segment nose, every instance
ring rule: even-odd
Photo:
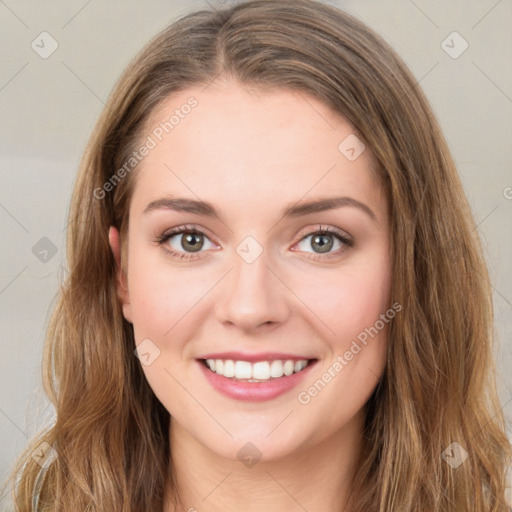
[[[265,250],[255,261],[249,262],[235,252],[233,256],[231,269],[227,276],[223,279],[217,292],[216,309],[217,318],[222,324],[235,326],[246,332],[252,332],[263,329],[274,327],[286,321],[290,313],[290,306],[289,301],[292,294],[284,283],[282,278],[267,257]]]

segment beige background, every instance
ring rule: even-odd
[[[0,356],[0,480],[29,437],[51,420],[53,412],[42,397],[40,367],[44,331],[65,264],[63,255],[67,208],[79,158],[95,121],[119,73],[146,41],[170,22],[199,7],[209,7],[205,0],[196,2],[152,0],[144,2],[95,0],[0,1],[0,177],[0,222],[2,238],[0,257]],[[438,117],[459,168],[483,240],[494,287],[499,368],[503,376],[500,391],[508,418],[512,412],[512,263],[512,31],[512,2],[508,0],[441,0],[345,1],[329,2],[350,11],[374,28],[397,49],[422,85]],[[57,41],[58,49],[46,59],[41,58],[30,45],[43,30]],[[449,37],[452,57],[442,48],[442,42],[455,30],[464,39]],[[33,247],[49,250],[46,263],[33,254]],[[465,40],[469,46],[457,59],[452,56],[462,48]],[[0,500],[0,509],[10,510],[6,498]],[[216,8],[230,2],[209,1]]]

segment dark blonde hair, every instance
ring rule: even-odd
[[[136,149],[151,113],[172,93],[197,85],[205,86],[222,75],[248,87],[292,89],[312,95],[347,119],[375,158],[391,212],[392,262],[392,300],[404,305],[391,324],[386,369],[366,406],[363,453],[352,485],[351,508],[354,512],[485,512],[508,511],[504,498],[505,472],[512,455],[496,390],[493,354],[493,319],[490,283],[474,221],[450,153],[431,108],[414,77],[390,46],[364,24],[334,7],[310,0],[285,1],[254,0],[217,11],[200,11],[184,17],[164,30],[133,60],[116,85],[86,147],[73,195],[68,234],[68,272],[48,330],[44,356],[44,387],[57,412],[56,423],[39,435],[21,456],[13,474],[19,476],[14,497],[18,511],[29,512],[40,467],[30,455],[43,440],[53,446],[59,456],[47,467],[39,498],[39,511],[162,511],[166,491],[177,496],[168,437],[170,415],[154,395],[133,352],[135,346],[132,327],[123,317],[116,290],[116,265],[107,239],[110,224],[126,233],[128,210],[136,170],[128,174],[100,199],[97,193]],[[467,451],[468,459],[454,470],[441,454],[454,441]]]

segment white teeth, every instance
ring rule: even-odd
[[[213,372],[228,378],[232,378],[254,382],[265,381],[271,378],[278,378],[302,371],[308,364],[308,360],[298,360],[300,361],[286,360],[261,361],[252,364],[246,361],[220,360],[207,359],[206,363],[209,368]]]
[[[284,375],[288,376],[292,374],[294,371],[294,362],[291,360],[287,360],[284,365],[283,368]]]
[[[244,361],[237,361],[235,364],[235,378],[238,379],[250,379],[252,376],[252,367],[251,363]],[[218,362],[220,360],[217,360],[217,364]]]
[[[223,370],[223,376],[231,378],[235,376],[235,366],[234,361],[230,360],[226,360],[224,363]]]
[[[282,361],[278,360],[273,360],[270,366],[270,376],[276,378],[282,377],[284,374]]]
[[[258,362],[252,365],[252,378],[260,380],[266,380],[270,378],[270,365],[268,362],[264,361],[265,362]]]
[[[294,372],[296,373],[302,370],[307,364],[307,362],[301,361],[296,361],[294,367]]]

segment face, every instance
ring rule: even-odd
[[[202,90],[196,87],[172,95],[153,114],[143,140],[156,142],[137,167],[129,217],[126,275],[120,274],[120,292],[125,318],[133,324],[136,345],[140,345],[142,368],[155,394],[172,416],[174,428],[216,454],[235,459],[240,448],[251,441],[266,460],[275,459],[331,439],[361,423],[363,408],[381,376],[385,362],[390,311],[390,237],[387,201],[372,168],[372,155],[354,138],[354,129],[345,119],[311,96],[287,90],[250,90],[232,82],[217,82]],[[119,260],[117,232],[111,227],[111,246]],[[172,129],[162,132],[162,125],[178,110]]]

